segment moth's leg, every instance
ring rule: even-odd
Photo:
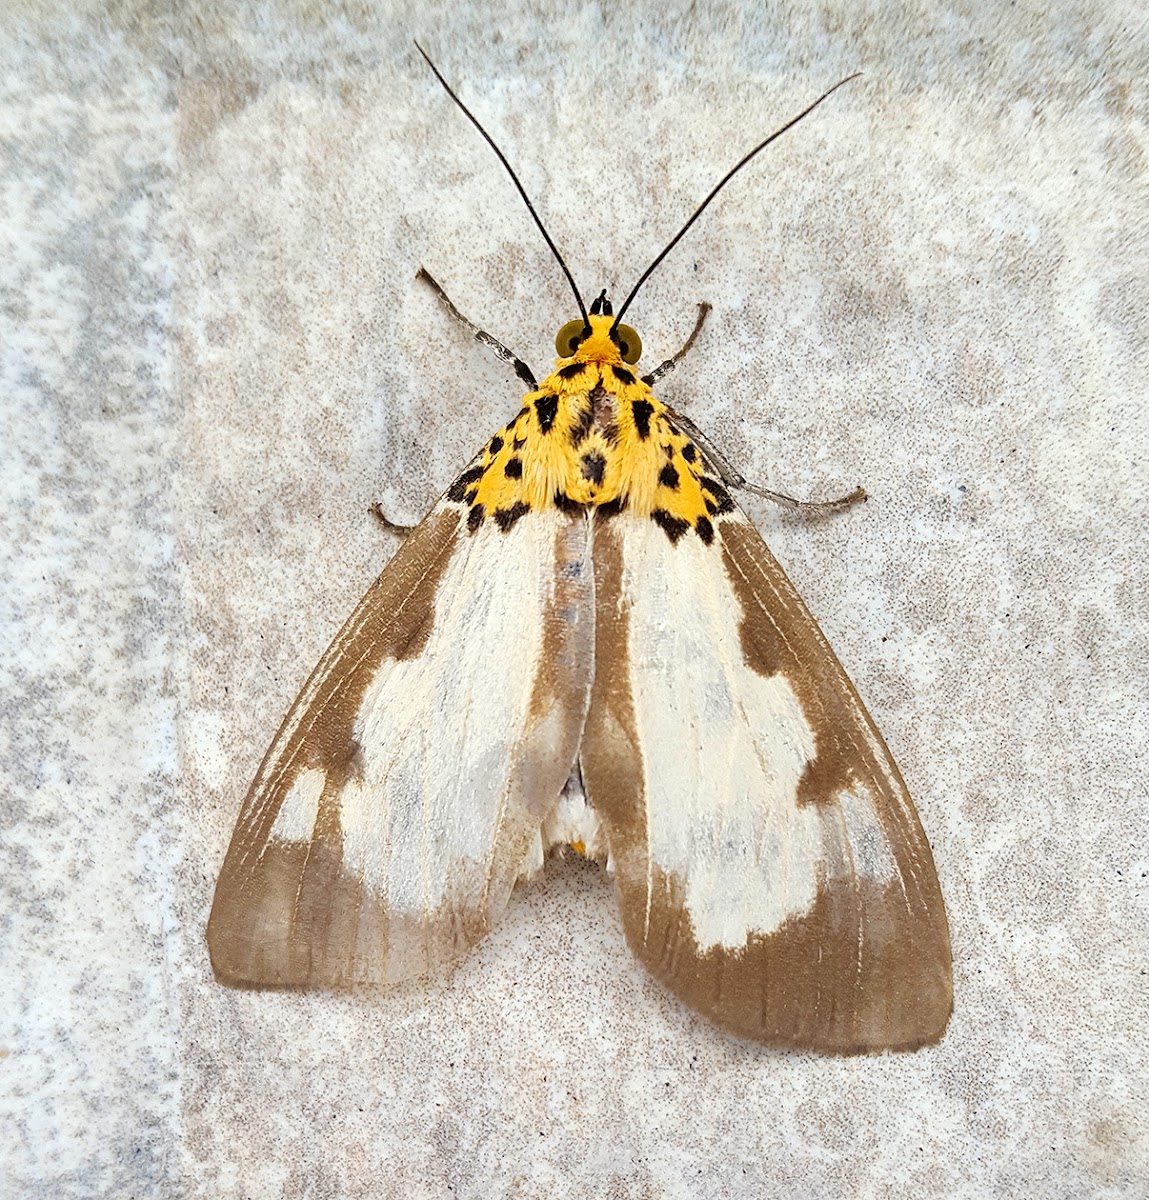
[[[827,501],[800,500],[747,481],[690,419],[668,408],[673,419],[702,449],[706,457],[716,469],[722,481],[728,488],[747,491],[792,510],[801,510],[812,514],[839,511],[867,499],[867,492],[859,486],[846,495]]]
[[[537,390],[537,382],[530,368],[511,351],[491,335],[481,329],[460,313],[438,282],[421,266],[417,273],[416,278],[430,287],[451,316],[468,329],[476,340],[494,351],[498,357],[512,366],[517,376],[525,383],[531,391]]]
[[[407,536],[415,527],[414,525],[405,525],[394,522],[388,518],[381,504],[376,501],[368,510],[380,523],[383,529],[402,538]]]
[[[692,347],[701,330],[706,319],[711,310],[711,305],[704,301],[698,304],[698,314],[694,328],[682,348],[673,356],[663,362],[651,372],[642,377],[643,382],[652,387],[657,381],[673,370]]]

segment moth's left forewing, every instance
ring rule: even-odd
[[[580,758],[588,794],[606,829],[628,941],[644,964],[681,998],[733,1032],[771,1043],[845,1053],[914,1048],[939,1039],[953,1007],[948,928],[930,849],[900,775],[879,734],[816,623],[753,527],[726,499],[709,542],[691,530],[673,539],[650,519],[624,515],[593,525],[593,556],[597,600],[596,677]]]
[[[542,865],[543,832],[574,761],[589,692],[593,601],[586,555],[586,522],[553,509],[506,522],[466,520],[472,467],[407,539],[333,641],[285,719],[248,793],[219,878],[207,933],[213,966],[220,981],[239,986],[325,986],[394,982],[454,959],[482,936],[504,906],[517,879]]]

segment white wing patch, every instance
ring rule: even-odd
[[[356,875],[397,914],[432,912],[446,897],[448,881],[460,864],[485,864],[490,855],[522,750],[520,745],[542,649],[544,620],[554,591],[556,519],[552,514],[539,514],[503,533],[490,521],[469,537],[444,572],[434,626],[424,650],[415,660],[386,664],[367,688],[352,731],[360,749],[358,769],[347,781],[339,800],[345,869]],[[468,578],[475,560],[484,563],[484,585],[477,588]]]
[[[271,838],[292,842],[309,842],[312,837],[318,813],[318,807],[326,782],[326,773],[318,767],[301,771],[284,798],[271,831]]]
[[[648,521],[632,520],[622,531],[623,561],[622,596],[629,613],[630,681],[646,796],[650,875],[657,869],[681,881],[697,947],[738,949],[753,935],[769,935],[790,919],[808,914],[817,899],[820,871],[841,875],[844,848],[852,871],[883,881],[897,874],[874,809],[862,791],[835,796],[836,804],[798,804],[799,782],[818,750],[814,731],[785,675],[762,676],[744,662],[740,637],[741,608],[717,550],[691,535],[674,544]]]
[[[900,883],[901,875],[890,848],[889,840],[878,818],[874,803],[867,788],[859,781],[855,781],[851,788],[836,794],[836,806],[828,806],[823,819],[827,822],[840,821],[844,827],[845,839],[841,861],[837,870],[830,862],[826,864],[829,877],[847,877],[854,875],[872,880],[878,883]],[[825,841],[830,845],[837,839],[833,833],[827,832]]]

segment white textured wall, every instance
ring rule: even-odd
[[[0,864],[0,1197],[379,1197],[1144,1196],[1149,1187],[1146,774],[1145,402],[1148,355],[1145,20],[1137,3],[919,5],[549,4],[395,6],[122,4],[82,16],[51,0],[0,16]],[[452,977],[369,998],[231,993],[213,983],[202,937],[212,886],[247,780],[305,674],[394,545],[365,513],[378,498],[396,519],[414,519],[519,402],[510,373],[466,341],[412,277],[425,263],[466,311],[545,371],[556,326],[573,315],[562,280],[498,165],[421,65],[410,39],[417,34],[515,162],[585,290],[624,291],[711,184],[750,145],[851,69],[866,71],[733,183],[631,309],[653,362],[681,340],[700,298],[716,306],[708,332],[663,391],[763,482],[810,497],[866,485],[872,502],[832,521],[806,522],[748,505],[841,655],[901,763],[935,850],[953,928],[957,1010],[943,1044],[912,1056],[840,1061],[763,1050],[725,1037],[661,992],[628,958],[607,886],[594,869],[567,864],[525,892],[507,921]]]

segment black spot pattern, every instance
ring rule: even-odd
[[[705,492],[710,494],[705,498],[707,510],[711,516],[720,515],[734,511],[734,504],[729,494],[723,486],[709,476],[701,476],[700,483]]]
[[[554,497],[554,504],[561,511],[569,513],[578,512],[584,507],[561,490],[556,490]]]
[[[679,474],[677,470],[671,463],[667,463],[662,469],[659,476],[659,484],[671,490],[677,490],[679,483]]]
[[[586,368],[586,364],[582,362],[576,362],[567,365],[559,369],[558,374],[565,380],[570,380],[577,377],[583,373]]]
[[[515,451],[519,451],[526,445],[526,439],[521,437],[516,436],[512,442],[512,449]]]
[[[592,451],[583,455],[580,461],[580,469],[582,477],[597,484],[602,484],[606,462],[604,457],[599,451]]]
[[[497,509],[494,514],[494,518],[500,530],[505,533],[510,530],[519,519],[530,511],[530,506],[518,500],[510,509]]]
[[[687,463],[692,463],[696,460],[697,454],[695,446],[691,443],[687,443],[682,449],[682,456]]]
[[[489,451],[492,456],[497,455],[503,447],[504,443],[503,438],[497,435],[491,439],[489,446]]]
[[[485,507],[481,504],[476,504],[469,511],[467,523],[469,531],[473,533],[480,527],[485,518]]]
[[[654,408],[648,401],[639,400],[633,402],[631,406],[634,421],[639,437],[644,440],[649,437],[650,429],[650,419]]]
[[[651,514],[654,521],[664,530],[672,544],[676,544],[690,527],[687,521],[675,517],[664,509],[654,509]]]
[[[478,493],[478,485],[476,484],[467,489],[464,498],[465,502],[469,505],[475,501]]]
[[[557,395],[543,395],[535,401],[535,407],[541,431],[545,434],[550,432],[556,418],[558,401]]]
[[[635,383],[636,379],[635,375],[630,371],[625,368],[616,365],[611,368],[614,375],[618,382],[625,385],[630,385]]]
[[[572,428],[570,434],[570,443],[577,448],[589,434],[594,421],[594,405],[588,402],[580,412],[577,422]]]
[[[710,520],[706,517],[699,517],[696,522],[695,528],[699,536],[705,545],[710,546],[714,539],[714,529]]]
[[[472,467],[465,471],[456,479],[447,492],[447,499],[454,502],[463,502],[468,488],[481,479],[484,473],[484,467]]]
[[[620,514],[625,509],[625,503],[623,499],[617,498],[606,502],[597,506],[595,511],[598,516],[604,519],[612,518]]]
[[[511,457],[506,463],[504,467],[504,473],[507,478],[518,479],[522,477],[523,471],[523,465],[521,460],[516,457]]]

